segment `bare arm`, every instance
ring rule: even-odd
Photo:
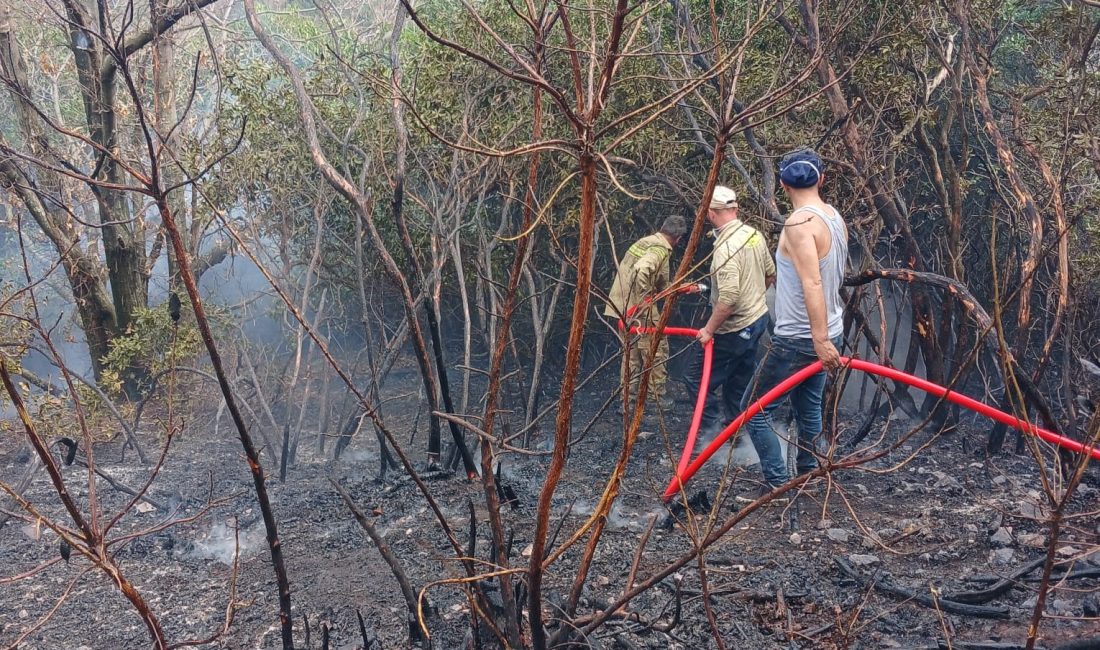
[[[765,255],[765,262],[766,266],[765,271],[765,289],[769,288],[775,285],[777,272],[775,264],[771,255]]]
[[[807,224],[789,228],[784,231],[787,252],[801,281],[815,351],[827,369],[839,368],[839,354],[829,338],[827,315],[822,281],[820,273],[819,259],[814,232]]]
[[[696,338],[703,344],[712,339],[716,330],[730,315],[734,311],[732,306],[719,303],[715,305],[707,322],[699,332]]]

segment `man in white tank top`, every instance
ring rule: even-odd
[[[803,149],[786,155],[779,166],[781,184],[792,204],[792,210],[783,227],[776,254],[775,330],[770,347],[757,367],[754,377],[742,400],[742,410],[792,374],[819,359],[828,370],[839,367],[839,347],[843,326],[843,305],[840,295],[847,259],[847,231],[839,213],[820,198],[819,189],[823,176],[823,163],[813,150]],[[799,431],[797,470],[800,474],[816,469],[815,445],[822,429],[822,401],[827,375],[823,370],[789,391]],[[762,491],[767,492],[790,480],[771,416],[781,403],[780,398],[749,421],[749,434],[760,459],[766,485]],[[738,498],[753,501],[760,493]]]

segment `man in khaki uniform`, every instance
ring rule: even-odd
[[[670,216],[664,220],[659,232],[640,239],[632,244],[620,261],[604,314],[616,321],[622,317],[625,325],[636,324],[643,327],[656,326],[659,314],[656,304],[643,305],[644,300],[668,288],[670,271],[669,259],[673,248],[687,231],[685,218],[678,216]],[[632,398],[638,394],[638,381],[645,366],[653,335],[640,335],[628,344],[629,350],[624,352],[622,366],[623,381],[630,384]],[[666,363],[669,355],[668,341],[661,336],[650,377],[648,397],[668,409],[672,405],[664,400],[667,375]],[[626,318],[627,311],[635,305],[640,305],[630,319]]]
[[[717,433],[727,424],[721,417],[722,409],[713,394],[719,386],[723,388],[723,400],[732,416],[738,414],[742,397],[753,374],[759,341],[768,324],[768,310],[765,298],[767,288],[774,283],[776,270],[763,234],[739,220],[736,193],[728,187],[718,186],[714,189],[708,212],[708,219],[714,227],[715,242],[711,263],[711,314],[696,338],[703,344],[713,339],[712,365],[707,402],[703,418],[703,430],[708,436]],[[702,372],[702,351],[701,347],[686,379],[691,396],[697,394]]]

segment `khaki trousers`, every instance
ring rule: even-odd
[[[633,336],[629,351],[624,350],[622,365],[622,377],[624,383],[629,383],[631,400],[635,399],[638,393],[640,377],[644,369],[654,334]],[[648,399],[655,401],[665,396],[665,388],[667,380],[667,362],[669,355],[669,346],[666,338],[662,336],[653,361],[653,366],[649,379]]]

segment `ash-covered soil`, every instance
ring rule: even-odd
[[[1033,460],[1025,456],[982,457],[985,423],[973,422],[931,443],[922,435],[862,469],[838,472],[832,485],[817,480],[790,508],[768,506],[749,516],[705,553],[711,606],[722,637],[729,648],[910,648],[965,647],[964,642],[998,642],[1022,648],[1035,599],[1038,570],[983,606],[1002,609],[1001,619],[954,614],[935,608],[936,599],[981,589],[1044,555],[1047,505]],[[414,484],[397,469],[379,483],[376,439],[365,427],[337,464],[316,453],[313,435],[302,441],[297,463],[280,483],[277,468],[266,467],[293,593],[297,646],[321,648],[324,625],[332,648],[362,647],[358,611],[374,648],[405,648],[409,636],[404,603],[392,574],[328,481],[330,475],[346,486],[403,563],[415,589],[428,587],[429,623],[435,648],[464,648],[469,628],[466,598],[457,586],[440,582],[464,575],[439,525]],[[174,515],[141,504],[111,531],[116,540],[182,517],[190,520],[112,546],[124,574],[135,583],[174,643],[207,638],[221,631],[231,599],[235,611],[230,628],[206,648],[279,648],[277,596],[263,526],[239,442],[224,421],[215,440],[212,408],[195,407],[149,493]],[[149,648],[145,626],[110,580],[77,553],[21,581],[8,579],[59,557],[58,537],[46,527],[13,519],[0,530],[0,646],[25,648]],[[706,491],[715,507],[674,523],[658,497],[671,472],[665,437],[648,421],[636,446],[618,505],[612,512],[577,614],[583,617],[608,606],[624,589],[640,538],[656,519],[634,580],[639,584],[691,548],[691,538],[724,521],[739,507],[732,496],[752,489],[759,470],[737,464],[752,461],[751,453],[738,446],[722,498],[715,499],[724,468],[716,461],[691,483],[689,492]],[[716,648],[702,601],[698,562],[693,561],[631,602],[624,612],[574,648]],[[1071,573],[1048,598],[1040,648],[1100,634],[1100,553],[1096,553],[1099,494],[1094,470],[1073,499],[1056,553]],[[552,529],[564,520],[556,543],[566,540],[592,511],[623,443],[619,417],[605,415],[574,445],[553,502]],[[514,535],[510,562],[527,564],[538,495],[550,457],[512,453],[504,456],[503,479],[518,497],[518,508],[504,507],[505,522]],[[490,543],[482,487],[453,476],[427,481],[462,546],[468,544],[470,502],[477,513],[477,556],[488,559]],[[549,617],[564,605],[584,543],[582,539],[546,573],[544,604]],[[129,453],[122,462],[118,441],[96,446],[97,465],[117,480],[139,487],[149,472]],[[0,480],[13,485],[27,468],[20,430],[12,424],[1,439]],[[69,525],[43,470],[25,494],[44,516]],[[579,434],[609,393],[606,387],[581,390],[576,430]],[[388,423],[407,442],[414,406],[389,404]],[[70,492],[87,507],[87,473],[75,465],[63,468]],[[96,488],[105,513],[113,513],[130,499],[100,478]],[[677,446],[686,430],[689,404],[666,427]],[[860,424],[861,414],[841,413],[841,442]],[[871,588],[875,580],[924,599],[926,604]],[[550,423],[531,440],[534,448],[547,449]],[[422,463],[424,430],[408,447]],[[895,421],[883,437],[890,442],[907,429]],[[861,573],[858,580],[840,570],[837,557]],[[230,596],[235,553],[240,555],[234,595]],[[55,607],[62,592],[69,595],[47,620],[31,632]],[[147,425],[147,444],[152,450],[153,425]]]

